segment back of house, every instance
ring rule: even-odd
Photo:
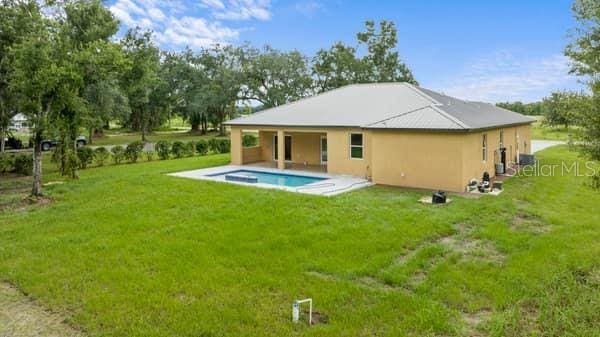
[[[530,154],[530,125],[533,119],[488,103],[465,101],[406,83],[379,83],[350,85],[227,122],[231,128],[232,164],[241,165],[264,162],[280,168],[310,169],[316,167],[335,175],[348,175],[364,177],[378,184],[463,192],[471,179],[480,180],[486,171],[493,178],[498,164],[505,168],[518,162],[520,154]],[[242,147],[242,134],[249,131],[258,132],[258,146]]]

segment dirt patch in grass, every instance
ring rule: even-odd
[[[346,282],[350,282],[360,287],[378,291],[399,291],[408,293],[411,291],[408,289],[392,285],[381,281],[373,277],[367,276],[356,278],[346,278],[337,276],[332,274],[314,271],[309,271],[305,274],[315,277],[319,278],[323,280],[331,281]]]
[[[20,211],[32,206],[45,206],[51,203],[52,199],[44,197],[33,198],[29,196],[33,181],[33,177],[11,174],[0,176],[0,213],[13,210]]]
[[[513,217],[511,225],[511,229],[517,231],[525,231],[534,234],[541,234],[549,232],[551,230],[551,226],[538,217],[530,214],[524,213],[519,213]]]
[[[492,311],[487,309],[484,309],[473,312],[461,312],[462,319],[463,323],[463,332],[462,336],[475,337],[481,337],[488,335],[483,331],[482,327],[488,322],[492,315]]]
[[[6,283],[0,282],[0,336],[21,337],[27,337],[31,336],[42,337],[82,337],[86,335],[66,323],[66,317],[60,314],[51,312],[46,309],[24,295],[17,289]]]
[[[312,325],[323,324],[328,324],[329,320],[328,316],[322,313],[317,311],[313,311],[312,314],[312,318],[311,323]],[[307,316],[308,316],[309,312],[308,311],[304,311],[304,315]]]

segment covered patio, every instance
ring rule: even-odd
[[[256,167],[285,169],[324,173],[328,173],[327,161],[327,131],[315,130],[273,129],[268,128],[256,130],[249,130],[238,128],[231,128],[231,153],[233,165],[247,165]],[[258,143],[255,147],[243,147],[243,136],[247,133],[258,134]]]

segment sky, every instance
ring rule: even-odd
[[[328,48],[338,40],[356,47],[356,33],[363,30],[365,20],[390,20],[396,24],[398,31],[398,49],[402,59],[412,71],[421,86],[463,99],[492,102],[511,101],[531,102],[541,99],[556,90],[581,90],[585,87],[573,76],[569,74],[570,64],[563,51],[576,25],[571,12],[572,0],[455,0],[451,1],[417,0],[364,0],[358,1],[330,0],[109,0],[108,5],[113,13],[122,23],[121,33],[136,26],[153,30],[156,43],[163,49],[176,51],[188,47],[198,49],[215,43],[240,44],[247,42],[258,47],[268,45],[281,50],[298,50],[311,57],[320,49]]]

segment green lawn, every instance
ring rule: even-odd
[[[570,135],[572,139],[573,138],[577,137],[578,129],[577,127],[572,127],[568,129],[561,127],[553,127],[547,126],[542,124],[543,116],[531,116],[538,120],[532,124],[531,133],[531,139],[536,140],[553,140],[568,141]]]
[[[229,160],[227,154],[82,170],[80,180],[46,188],[54,203],[44,207],[0,213],[0,276],[51,309],[68,315],[69,322],[93,336],[459,336],[598,336],[600,322],[600,193],[587,188],[585,177],[519,177],[509,180],[502,196],[473,199],[454,197],[453,203],[437,208],[416,203],[422,193],[387,187],[373,187],[329,198],[172,177],[163,173],[224,164]],[[291,324],[291,305],[294,298],[313,297],[316,310],[328,316],[328,323],[312,326]],[[538,155],[545,164],[579,160],[564,147],[546,150]]]

